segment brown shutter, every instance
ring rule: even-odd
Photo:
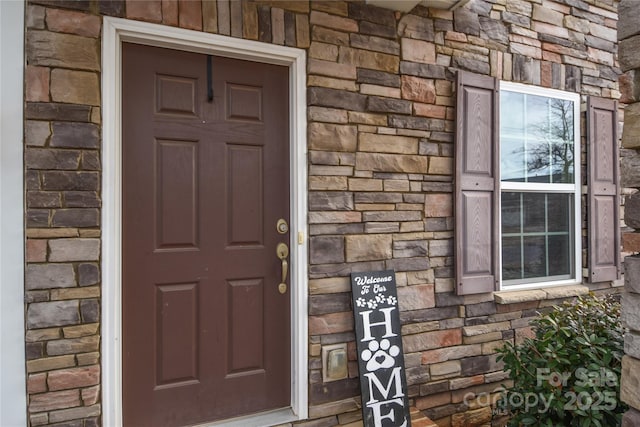
[[[589,97],[587,104],[588,154],[588,208],[589,258],[590,282],[597,282],[614,280],[620,277],[619,198],[618,192],[619,182],[617,128],[617,101],[593,97]]]
[[[458,295],[479,293],[495,291],[500,275],[498,269],[498,252],[499,227],[497,223],[497,213],[499,193],[498,99],[499,93],[497,80],[491,77],[459,71],[457,78],[457,105],[455,207],[455,240],[456,286]]]

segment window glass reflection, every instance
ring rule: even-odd
[[[574,106],[572,101],[506,91],[501,91],[500,127],[501,131],[501,181],[551,183],[574,183]]]

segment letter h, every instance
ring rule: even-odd
[[[360,312],[363,322],[364,336],[361,341],[364,342],[369,341],[374,339],[371,333],[371,327],[384,326],[385,328],[385,333],[381,338],[393,337],[398,334],[393,333],[392,327],[391,312],[397,307],[390,307],[378,310],[384,314],[384,320],[376,323],[371,323],[371,314],[374,310],[371,310]]]

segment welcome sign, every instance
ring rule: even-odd
[[[393,270],[375,272],[351,273],[351,281],[362,400],[363,419],[365,427],[407,427],[411,425],[407,395],[407,391],[403,354],[395,275]]]

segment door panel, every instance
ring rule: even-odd
[[[154,351],[158,357],[157,362],[156,387],[170,386],[174,387],[186,383],[199,382],[198,367],[198,353],[200,345],[198,334],[198,320],[199,316],[198,301],[198,284],[193,282],[188,284],[169,284],[156,286],[156,309],[155,318],[157,323],[155,326],[157,347]]]
[[[180,248],[197,248],[199,218],[198,205],[198,178],[198,145],[196,141],[172,141],[156,139],[155,144],[155,187],[156,191],[155,200],[155,222],[157,226],[155,240],[157,249]]]
[[[277,292],[283,270],[275,249],[279,242],[289,243],[289,236],[276,233],[277,219],[289,220],[289,177],[288,68],[219,57],[212,57],[213,101],[207,99],[206,55],[124,43],[123,50],[123,417],[126,426],[178,426],[230,418],[290,406],[290,297]]]
[[[228,160],[227,177],[228,186],[227,191],[228,198],[227,202],[228,212],[227,217],[229,222],[227,229],[229,233],[227,246],[239,245],[263,245],[263,227],[263,205],[264,201],[263,190],[264,184],[262,180],[263,174],[263,149],[259,146],[233,145],[228,143],[226,155]]]

